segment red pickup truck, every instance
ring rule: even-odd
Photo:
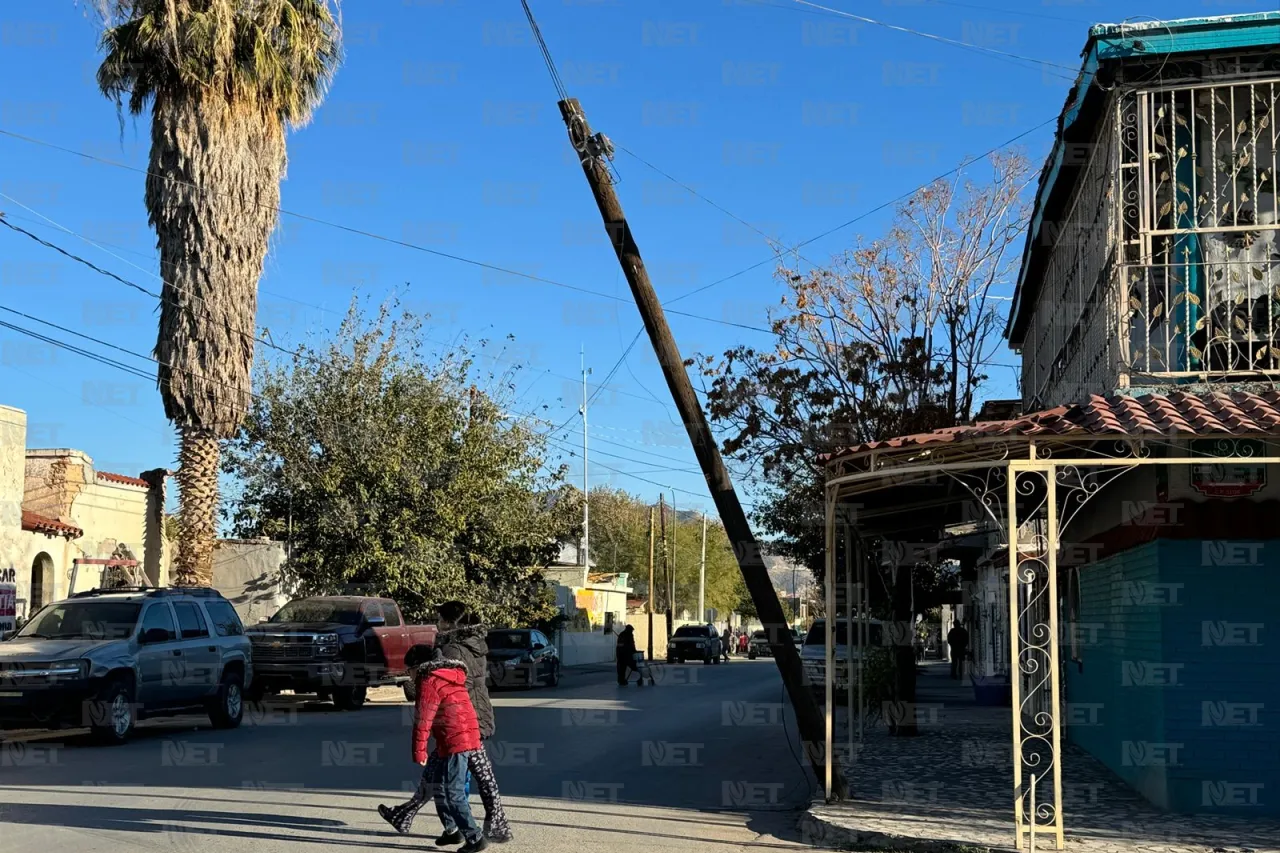
[[[384,598],[349,596],[319,596],[292,600],[266,621],[245,630],[253,649],[254,682],[250,701],[286,689],[331,699],[340,710],[356,710],[364,704],[369,687],[407,684],[409,677],[404,661],[406,653],[414,644],[434,645],[436,626],[407,625],[395,601]]]

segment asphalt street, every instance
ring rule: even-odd
[[[147,722],[124,747],[99,747],[77,732],[18,737],[0,745],[0,848],[7,853],[47,853],[52,850],[119,852],[127,850],[220,851],[289,851],[377,847],[408,850],[429,849],[439,827],[431,808],[424,810],[411,836],[398,836],[376,816],[377,803],[399,801],[415,786],[419,768],[410,761],[411,707],[389,690],[358,713],[286,697],[251,712],[240,730],[216,731],[198,717]],[[747,851],[804,848],[794,824],[812,794],[812,777],[802,768],[795,727],[773,662],[736,660],[726,665],[656,667],[657,686],[617,686],[607,670],[567,671],[559,687],[494,692],[498,726],[490,748],[516,840],[492,849],[554,851]],[[473,795],[477,818],[483,810]]]

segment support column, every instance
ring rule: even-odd
[[[1058,504],[1057,497],[1057,466],[1047,462],[1010,462],[1007,489],[1007,500],[1010,585],[1009,589],[1013,763],[1016,846],[1028,845],[1036,834],[1047,833],[1053,837],[1058,850],[1064,849],[1060,729],[1061,705],[1057,601]],[[1031,795],[1033,774],[1035,793],[1033,809]]]

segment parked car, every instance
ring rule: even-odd
[[[757,630],[752,635],[748,644],[748,659],[755,659],[762,656],[772,656],[773,652],[768,640],[768,632],[764,630]],[[805,635],[800,631],[793,629],[787,629],[784,640],[790,640],[798,650],[802,647]]]
[[[86,591],[42,608],[0,646],[0,727],[87,727],[103,743],[118,744],[127,740],[138,720],[199,710],[206,712],[216,728],[235,728],[242,722],[244,691],[255,682],[250,643],[232,605],[215,590],[199,588],[135,588]]]
[[[268,694],[288,690],[331,700],[340,710],[356,710],[363,706],[369,687],[404,685],[410,678],[404,661],[407,650],[415,644],[434,645],[436,627],[407,625],[396,603],[390,599],[352,596],[323,596],[297,599],[286,604],[273,617],[246,631],[252,643],[256,678],[250,698],[256,702]]]
[[[559,682],[561,664],[557,650],[543,632],[533,629],[518,629],[503,628],[490,630],[487,636],[488,652],[488,684],[493,687],[524,686],[532,687],[544,681],[548,686],[556,686]]]
[[[677,628],[668,645],[667,658],[668,663],[683,663],[688,660],[702,660],[704,664],[720,664],[723,652],[723,641],[713,625],[685,625]]]
[[[825,643],[826,619],[817,619],[810,628],[801,650],[802,666],[810,687],[821,700],[825,698],[826,648]],[[835,666],[834,683],[836,691],[845,690],[849,684],[850,666],[849,624],[847,619],[840,619],[836,622],[835,634],[834,662]],[[884,623],[879,620],[868,620],[867,647],[884,645]],[[859,644],[858,632],[859,626],[856,619],[854,623],[853,650],[852,662],[856,665],[863,652]]]

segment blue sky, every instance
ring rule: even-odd
[[[808,240],[1057,115],[1090,22],[1254,12],[1268,7],[1258,0],[1026,0],[824,0],[823,5],[988,49],[969,49],[819,12],[786,0],[535,0],[532,4],[569,92],[581,100],[594,129],[784,244]],[[347,60],[314,123],[291,137],[282,206],[288,211],[591,290],[629,297],[556,110],[555,94],[516,0],[346,0]],[[395,294],[411,308],[432,313],[432,339],[515,337],[500,358],[529,364],[521,374],[520,405],[561,424],[578,408],[580,347],[598,380],[608,373],[641,326],[634,306],[500,273],[285,215],[261,285],[259,320],[283,346],[334,328],[354,293],[375,303]],[[671,306],[693,315],[669,317],[683,353],[720,352],[740,342],[766,344],[765,311],[779,296],[764,238],[620,150],[616,159],[622,199],[661,298],[672,300],[753,265],[759,267]],[[0,8],[0,129],[143,168],[148,144],[146,120],[124,122],[94,87],[97,27],[72,0],[46,0]],[[31,446],[70,446],[88,451],[101,469],[130,473],[174,463],[174,443],[153,384],[0,328],[0,403],[28,411]],[[0,208],[17,224],[151,290],[158,289],[154,243],[142,202],[142,174],[0,135]],[[655,500],[662,483],[682,508],[710,506],[647,339],[642,339],[591,406],[592,486],[607,482]],[[129,350],[148,353],[155,338],[155,301],[9,231],[0,231],[0,304]],[[818,261],[883,228],[887,216],[878,213],[806,247],[805,256]],[[1020,143],[1038,165],[1052,139],[1047,125]],[[1012,370],[997,368],[989,397],[1012,393]],[[572,423],[559,438],[580,445],[581,423]],[[145,361],[88,345],[148,370]],[[35,323],[1,312],[0,319],[33,328]],[[1044,61],[1018,62],[992,50]]]

